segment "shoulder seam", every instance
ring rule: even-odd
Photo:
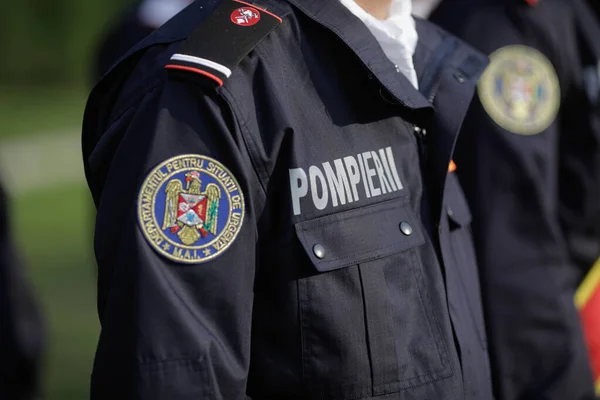
[[[266,183],[269,177],[266,171],[266,166],[262,163],[254,156],[254,151],[250,150],[256,147],[255,143],[248,143],[248,142],[252,136],[249,133],[248,125],[241,115],[239,104],[235,100],[235,98],[229,90],[224,87],[219,88],[223,93],[223,99],[228,103],[232,110],[232,114],[236,121],[240,129],[245,146],[252,164],[254,172],[259,180],[263,194],[266,196],[267,192]]]
[[[126,112],[140,103],[142,99],[152,92],[161,85],[165,81],[164,77],[159,77],[141,88],[140,91],[136,91],[136,95],[133,100],[128,102],[123,106],[115,110],[114,117],[109,119],[106,130],[110,129],[114,123],[118,121]]]

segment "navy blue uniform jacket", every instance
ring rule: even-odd
[[[97,207],[95,249],[98,266],[98,307],[102,328],[92,378],[92,399],[396,399],[485,400],[493,397],[468,206],[454,174],[447,172],[457,135],[487,58],[429,23],[419,21],[420,42],[415,56],[421,94],[392,65],[366,27],[336,0],[300,0],[260,2],[284,21],[239,62],[223,85],[215,89],[206,78],[172,74],[163,70],[186,37],[215,11],[219,1],[197,1],[145,40],[100,82],[89,97],[83,129],[83,153],[88,182]],[[149,172],[167,159],[192,153],[219,161],[237,179],[245,200],[245,215],[239,235],[219,257],[207,262],[184,265],[160,254],[145,237],[137,216],[138,193]],[[368,173],[358,173],[357,161]],[[225,46],[216,52],[233,51]]]
[[[583,70],[587,64],[576,19],[571,7],[575,1],[543,0],[533,7],[520,0],[462,0],[442,2],[430,19],[487,54],[512,45],[523,45],[541,52],[550,62],[556,73],[560,90],[560,108],[553,122],[545,129],[532,135],[515,134],[501,127],[486,112],[479,97],[474,101],[465,121],[456,150],[458,173],[474,216],[473,229],[480,270],[481,285],[496,395],[500,400],[533,399],[594,399],[590,366],[573,297],[578,281],[599,255],[598,219],[600,206],[600,128],[586,92]]]

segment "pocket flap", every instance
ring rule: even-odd
[[[330,215],[302,222],[295,224],[296,232],[306,252],[318,271],[324,272],[342,268],[398,253],[424,243],[424,237],[420,224],[406,199],[394,200]]]

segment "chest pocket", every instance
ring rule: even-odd
[[[406,198],[390,201],[295,224],[297,235],[309,259],[313,273],[298,281],[305,385],[309,391],[308,398],[336,399],[356,399],[390,393],[443,378],[451,375],[444,337],[448,337],[438,315],[443,306],[443,287],[439,287],[423,269],[424,259],[434,262],[435,256],[426,243],[421,225]]]

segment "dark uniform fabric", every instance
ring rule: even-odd
[[[428,23],[419,22],[420,43],[415,56],[422,94],[398,73],[364,25],[336,0],[262,1],[284,21],[240,61],[222,87],[215,89],[210,79],[168,73],[163,69],[186,37],[214,12],[220,1],[197,1],[144,41],[93,90],[88,103],[83,128],[83,151],[87,180],[97,207],[95,249],[98,266],[98,307],[102,328],[92,376],[92,399],[372,399],[492,399],[491,384],[476,265],[470,231],[471,216],[455,175],[448,173],[454,143],[486,59],[471,48]],[[152,169],[169,158],[192,153],[218,160],[237,178],[245,199],[245,217],[238,237],[219,258],[190,266],[176,263],[159,254],[145,238],[137,218],[137,199],[142,183]],[[290,179],[333,166],[342,174],[357,160],[366,160],[375,172],[373,160],[384,153],[398,173],[395,187],[380,174],[358,183],[344,199],[329,186],[310,187],[304,197],[294,191],[299,181]],[[236,51],[234,44],[217,51]]]
[[[139,42],[154,31],[156,27],[151,27],[146,25],[141,22],[138,16],[139,8],[139,4],[127,8],[123,14],[107,32],[100,44],[94,61],[93,78],[96,83],[110,68],[114,64],[132,48]]]
[[[579,58],[573,67],[577,75],[573,80],[577,95],[567,111],[574,127],[578,128],[581,132],[561,135],[560,149],[561,187],[560,193],[561,205],[561,221],[566,235],[572,261],[577,268],[578,280],[582,279],[592,266],[600,257],[600,21],[585,0],[567,1],[571,9],[575,26],[576,45],[579,52]]]
[[[496,396],[501,400],[530,399],[593,399],[591,373],[573,297],[581,273],[576,267],[569,241],[575,230],[596,229],[600,187],[598,179],[599,131],[591,125],[591,113],[582,78],[582,55],[580,51],[576,21],[570,4],[559,1],[545,0],[532,7],[524,1],[494,0],[444,1],[433,14],[431,20],[454,33],[487,54],[509,45],[524,45],[539,51],[549,59],[558,75],[561,107],[557,117],[548,128],[535,135],[519,135],[506,130],[492,120],[478,99],[474,101],[463,126],[455,158],[460,178],[474,215],[473,229],[478,257]]]
[[[6,198],[0,186],[0,399],[23,400],[34,399],[36,394],[43,340],[41,319],[31,293],[31,288],[27,285],[9,236]]]
[[[597,0],[588,0],[588,3],[592,8],[595,12],[599,19],[600,17],[600,2]]]

